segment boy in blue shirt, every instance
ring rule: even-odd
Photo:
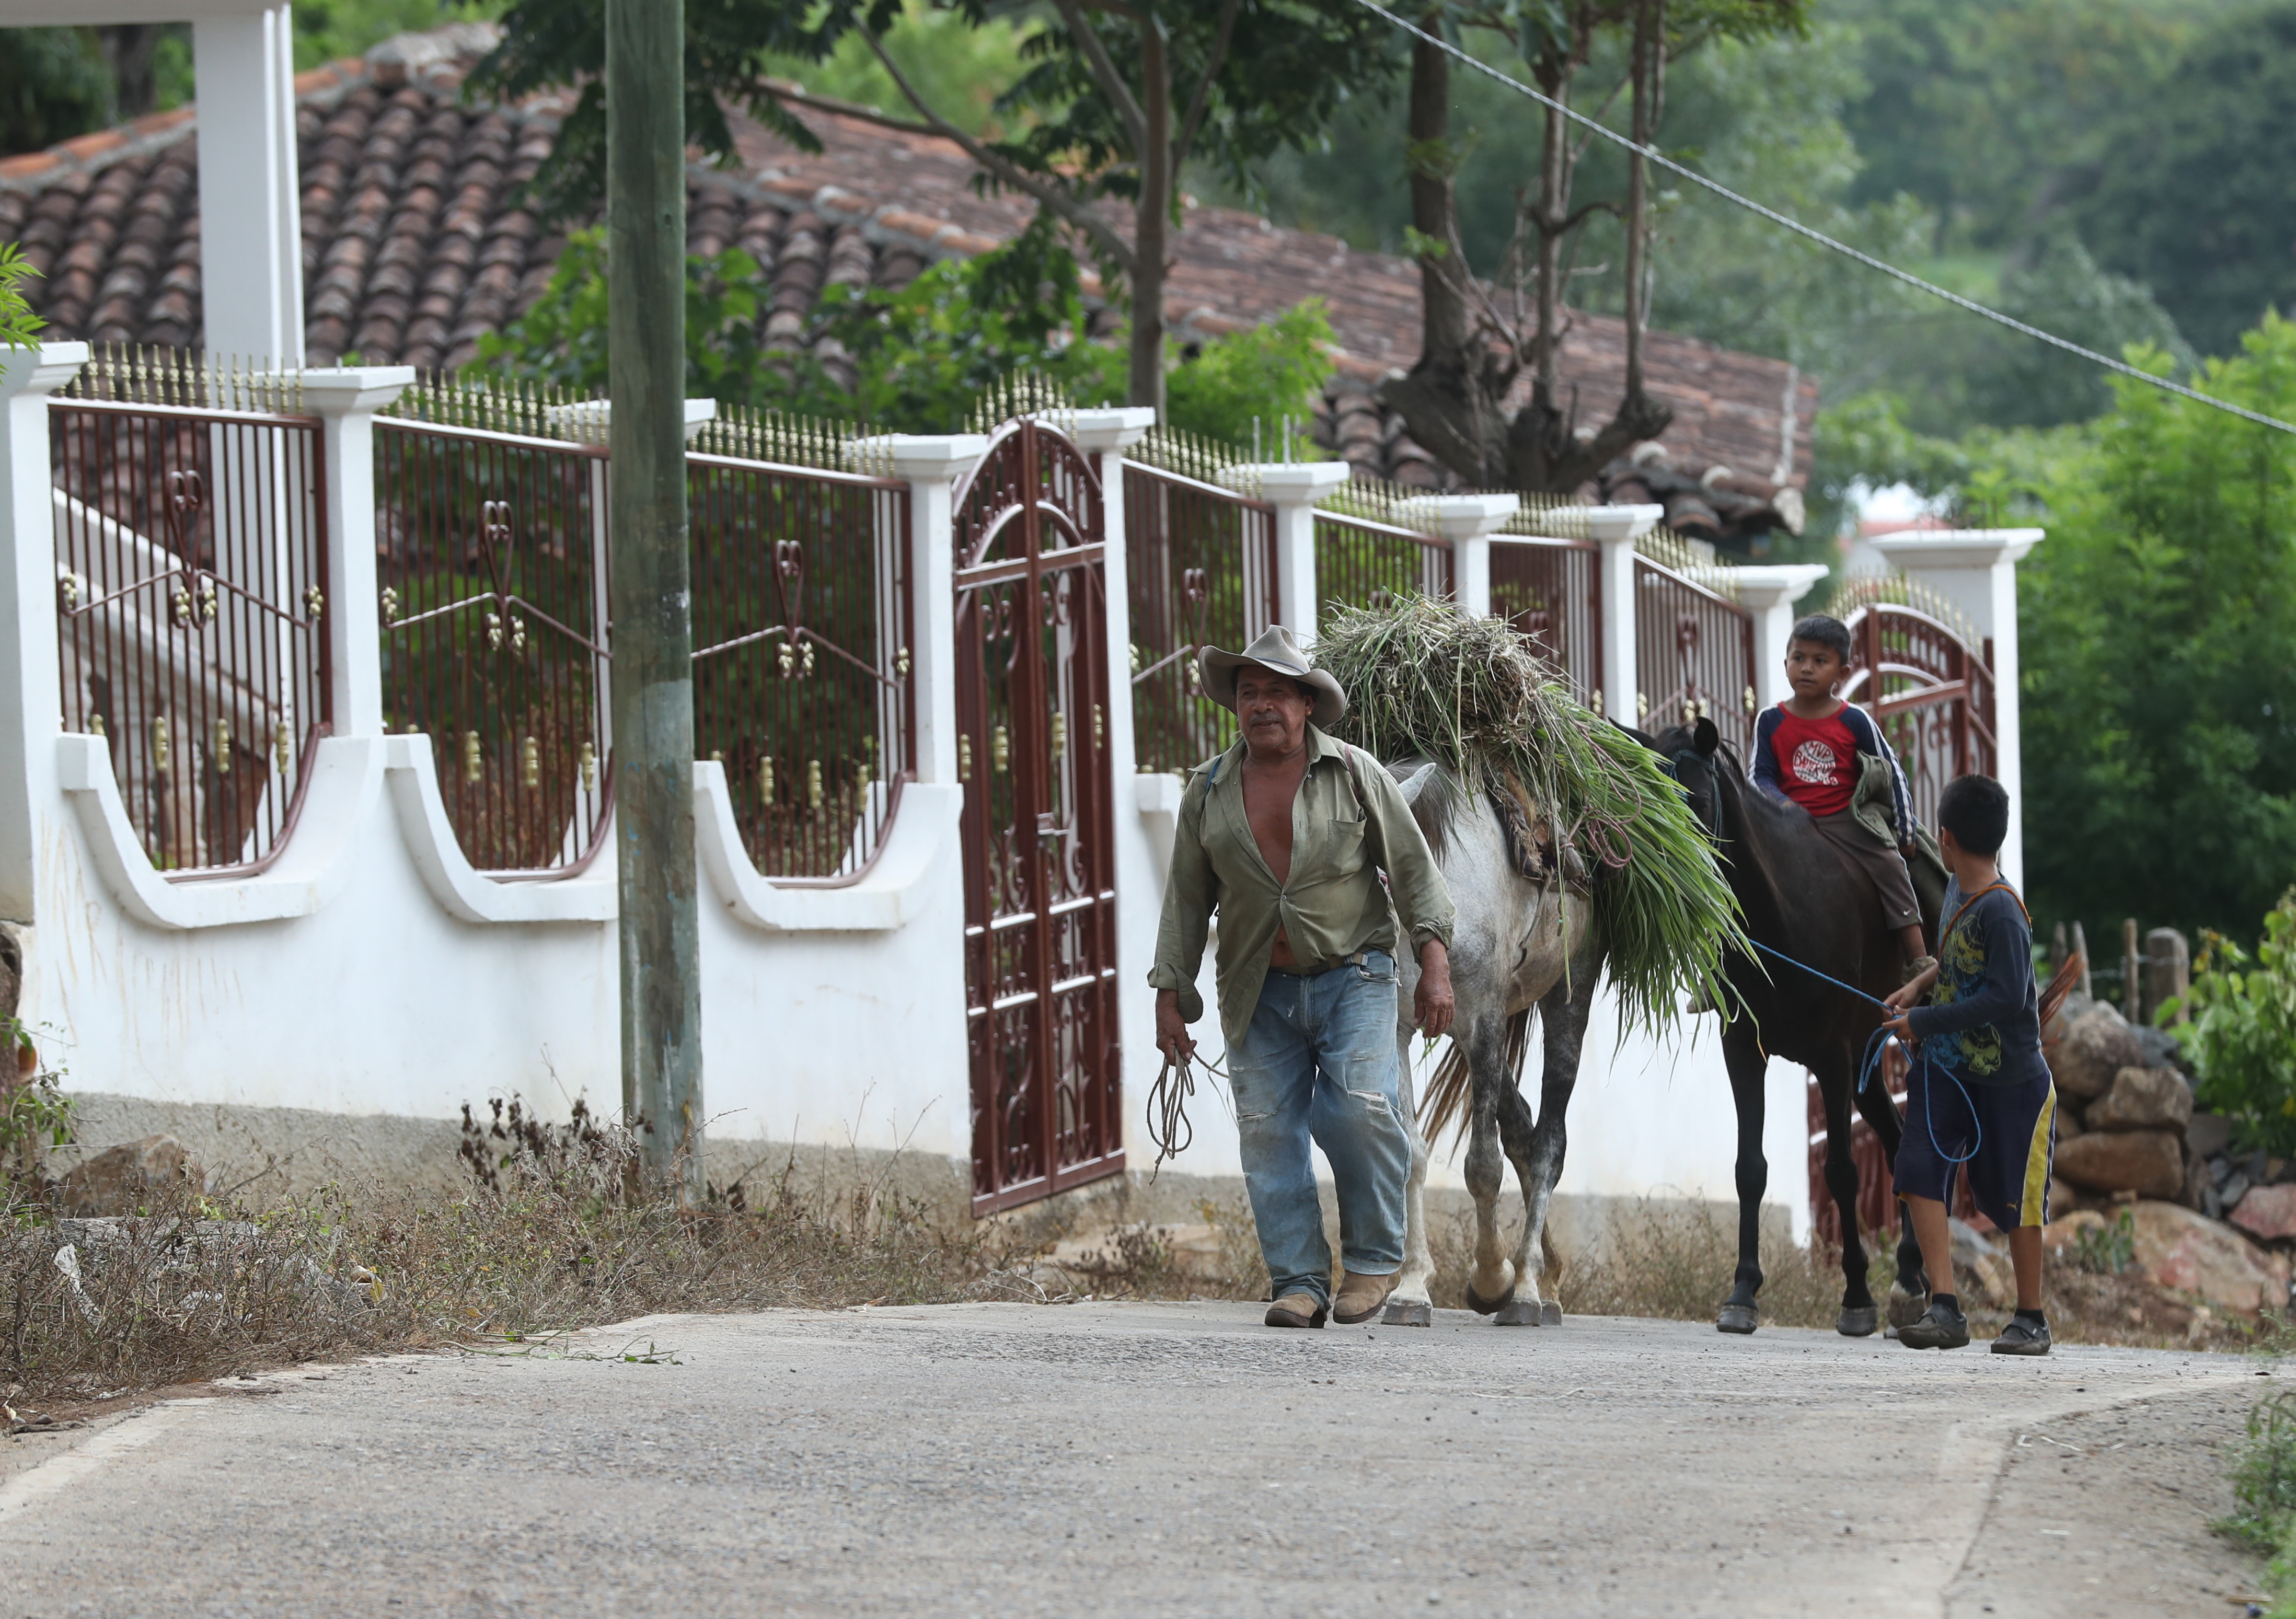
[[[1990,1347],[1995,1353],[2038,1355],[2048,1353],[2051,1340],[2042,1307],[2042,1227],[2046,1222],[2053,1155],[2054,1092],[2040,1046],[2038,989],[2032,970],[2030,921],[2015,891],[2001,879],[1997,859],[2008,827],[2009,798],[1997,781],[1969,774],[1948,783],[1938,805],[1939,841],[1954,879],[1947,894],[1938,961],[1889,998],[1888,1027],[1914,1051],[1894,1182],[1920,1246],[1931,1291],[1926,1314],[1900,1330],[1899,1341],[1913,1348],[1958,1348],[1970,1343],[1969,1327],[1954,1288],[1948,1212],[1956,1170],[1966,1173],[1975,1205],[2009,1237],[2019,1310]]]

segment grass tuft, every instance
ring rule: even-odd
[[[1351,705],[1338,733],[1383,760],[1432,758],[1456,777],[1468,802],[1512,782],[1528,792],[1538,814],[1597,877],[1592,895],[1624,1026],[1656,1028],[1677,1016],[1685,993],[1724,1005],[1723,952],[1744,941],[1734,899],[1717,864],[1710,842],[1656,756],[1618,726],[1584,707],[1505,620],[1468,617],[1446,601],[1408,593],[1383,606],[1338,609],[1319,633],[1314,658],[1348,690]]]

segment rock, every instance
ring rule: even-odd
[[[1981,1300],[1995,1306],[2013,1307],[2016,1299],[2013,1270],[2006,1256],[1993,1242],[1959,1218],[1949,1220],[1953,1262],[1957,1276],[1969,1283]]]
[[[2265,1241],[2296,1237],[2296,1185],[2267,1185],[2249,1190],[2228,1215],[2234,1224]]]
[[[2286,1261],[2255,1246],[2239,1232],[2177,1205],[2142,1199],[2133,1206],[2136,1261],[2151,1280],[2161,1286],[2200,1296],[2209,1305],[2253,1317],[2260,1307],[2282,1308],[2288,1300],[2289,1270]]]
[[[2106,1093],[2120,1068],[2144,1066],[2146,1058],[2137,1037],[2119,1011],[2104,1002],[2092,1002],[2076,1017],[2066,1016],[2063,1034],[2051,1063],[2057,1086],[2061,1091],[2083,1100]]]
[[[58,1214],[71,1216],[117,1216],[155,1212],[170,1198],[205,1189],[205,1173],[175,1137],[161,1134],[112,1147],[86,1159],[66,1173],[57,1184],[54,1199]]]
[[[2110,1091],[2084,1109],[2087,1124],[2092,1131],[2171,1130],[2182,1136],[2192,1116],[2192,1093],[2173,1069],[2130,1067],[2118,1070]]]
[[[2237,1206],[2251,1189],[2251,1182],[2243,1173],[2234,1170],[2218,1189],[2219,1202],[2224,1208],[2228,1210]]]
[[[2196,1111],[2186,1129],[2186,1141],[2205,1157],[2223,1154],[2230,1145],[2232,1122],[2221,1115]]]
[[[2144,1054],[2141,1066],[2183,1069],[2185,1063],[2179,1043],[2176,1034],[2168,1029],[2139,1025],[2131,1026],[2131,1032]]]
[[[2075,1248],[2080,1232],[2092,1229],[2103,1229],[2109,1223],[2104,1215],[2094,1209],[2079,1209],[2049,1222],[2040,1231],[2045,1253],[2056,1254]]]
[[[2097,1192],[2131,1192],[2144,1198],[2176,1198],[2182,1196],[2185,1182],[2185,1156],[2180,1140],[2165,1129],[2089,1132],[2059,1147],[2054,1165],[2058,1175],[2078,1186]]]
[[[2186,1142],[2185,1148],[2185,1179],[2181,1200],[2187,1208],[2201,1210],[2215,1191],[2207,1161]]]
[[[2070,1100],[2060,1094],[2055,1116],[2055,1138],[2059,1146],[2087,1132],[2087,1128],[2079,1108],[2070,1104]]]

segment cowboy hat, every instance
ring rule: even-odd
[[[1334,677],[1326,671],[1312,667],[1288,629],[1275,625],[1265,631],[1239,654],[1211,647],[1201,648],[1197,655],[1204,689],[1216,700],[1234,708],[1238,670],[1246,666],[1256,666],[1298,681],[1311,699],[1310,721],[1326,729],[1345,715],[1349,699]]]

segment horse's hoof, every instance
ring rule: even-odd
[[[1563,1317],[1560,1304],[1553,1300],[1545,1300],[1540,1304],[1540,1325],[1547,1327],[1559,1327],[1562,1322]]]
[[[1390,1301],[1385,1304],[1381,1324],[1389,1326],[1431,1328],[1431,1308],[1427,1301]]]
[[[1470,1308],[1479,1314],[1490,1315],[1496,1313],[1506,1306],[1513,1296],[1512,1287],[1497,1299],[1487,1300],[1478,1294],[1471,1280],[1464,1288],[1465,1299]]]
[[[1751,1335],[1757,1330],[1759,1324],[1759,1310],[1757,1305],[1726,1303],[1718,1312],[1717,1327],[1723,1333],[1737,1335]]]
[[[1501,1327],[1536,1327],[1547,1324],[1544,1318],[1544,1306],[1540,1301],[1515,1298],[1496,1312],[1495,1324]]]
[[[1841,1336],[1852,1337],[1872,1336],[1880,1326],[1880,1312],[1876,1306],[1871,1304],[1861,1307],[1844,1307],[1837,1318],[1837,1331]]]
[[[1887,1318],[1890,1329],[1901,1329],[1921,1319],[1926,1312],[1929,1303],[1927,1293],[1913,1294],[1905,1290],[1901,1284],[1893,1282],[1888,1299]]]

